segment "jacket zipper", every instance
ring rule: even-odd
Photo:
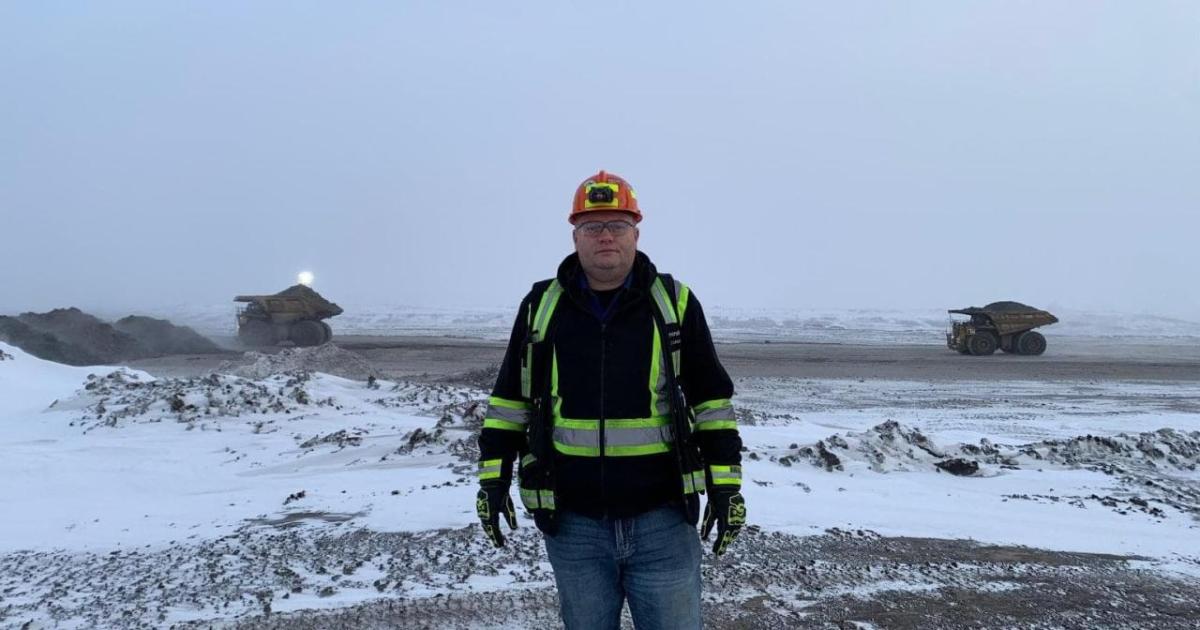
[[[605,386],[605,370],[606,358],[605,354],[606,344],[605,337],[606,323],[602,321],[600,340],[601,344],[600,367],[599,445],[600,451],[599,455],[601,498],[604,519],[608,519],[608,504],[606,496],[606,486],[604,470],[605,450],[605,419],[604,408]]]

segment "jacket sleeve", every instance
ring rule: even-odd
[[[718,358],[703,310],[696,296],[688,288],[686,296],[677,296],[685,305],[682,325],[681,382],[687,401],[695,416],[694,433],[712,484],[727,487],[741,487],[741,441],[731,400],[734,394],[733,383]]]
[[[521,394],[521,365],[527,329],[527,319],[531,298],[527,296],[522,302],[512,329],[509,342],[487,408],[479,437],[479,480],[481,484],[497,483],[510,484],[513,464],[517,454],[526,447],[526,434],[532,414],[532,404]]]

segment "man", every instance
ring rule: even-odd
[[[568,628],[617,628],[625,599],[638,628],[700,628],[700,545],[695,529],[699,516],[699,492],[708,494],[701,537],[717,529],[714,553],[723,554],[746,520],[741,490],[740,441],[732,406],[733,384],[718,360],[701,306],[688,287],[657,271],[647,256],[637,250],[641,214],[634,191],[624,179],[601,171],[578,186],[570,216],[575,252],[562,262],[554,279],[538,282],[522,302],[481,431],[477,510],[485,532],[496,546],[504,545],[500,519],[515,529],[516,517],[509,491],[514,462],[518,462],[521,499],[543,534],[558,588],[562,620]]]

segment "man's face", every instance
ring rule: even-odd
[[[636,253],[639,231],[636,227],[631,227],[619,236],[614,236],[609,229],[604,229],[597,235],[588,235],[580,226],[594,222],[624,221],[633,226],[634,220],[630,214],[617,211],[599,211],[584,214],[575,220],[573,235],[574,244],[582,266],[589,275],[603,277],[619,274],[623,276],[632,268]]]

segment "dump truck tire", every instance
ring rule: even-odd
[[[1028,331],[1021,334],[1016,343],[1018,353],[1024,355],[1037,356],[1043,354],[1047,347],[1047,343],[1044,336],[1037,332],[1033,331]]]
[[[998,345],[996,337],[990,333],[986,332],[979,332],[969,336],[966,343],[970,353],[975,356],[986,356],[994,353]]]
[[[305,320],[296,323],[292,325],[289,331],[289,339],[298,346],[306,347],[315,346],[322,344],[325,337],[325,333],[324,329],[319,321]]]
[[[238,334],[238,339],[244,346],[251,347],[259,347],[271,345],[275,343],[273,328],[269,323],[258,320],[250,320],[239,327]]]
[[[330,342],[332,338],[333,334],[330,325],[323,321],[319,322],[324,332],[324,338],[322,344]]]

